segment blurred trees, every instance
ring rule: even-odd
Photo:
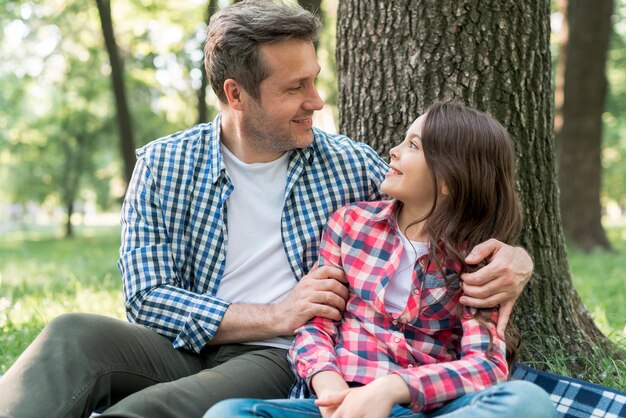
[[[601,163],[603,114],[607,89],[606,60],[612,27],[613,0],[599,0],[592,2],[585,0],[559,0],[559,8],[564,16],[561,28],[560,52],[557,66],[555,102],[556,106],[555,128],[559,161],[559,179],[561,216],[565,235],[572,244],[586,252],[598,247],[609,250],[611,247],[601,223],[602,212],[600,199],[602,167]]]
[[[34,203],[49,211],[61,207],[72,211],[67,201],[74,195],[75,211],[93,202],[100,208],[113,208],[118,204],[124,191],[124,164],[118,147],[119,137],[114,100],[109,82],[113,69],[107,55],[96,3],[88,0],[0,0],[0,52],[4,60],[0,64],[0,195],[0,218],[2,205],[9,202]],[[203,45],[208,12],[232,2],[227,0],[187,0],[176,2],[164,0],[111,1],[111,14],[120,58],[123,62],[129,112],[136,147],[169,133],[212,118],[217,111],[218,102],[203,77]],[[613,19],[614,34],[607,60],[607,75],[610,86],[602,119],[604,124],[602,208],[617,211],[626,209],[626,98],[626,0],[615,0],[615,12]],[[337,0],[299,0],[305,7],[322,10],[325,27],[317,50],[323,69],[317,82],[328,107],[334,111],[337,98],[334,45]],[[382,132],[387,123],[402,125],[414,103],[401,104],[390,120],[377,125]],[[365,1],[349,19],[355,30],[365,30]],[[429,80],[435,90],[445,88],[448,77]],[[383,16],[386,31],[404,32],[391,20]],[[379,120],[377,103],[366,102],[359,106],[372,105],[370,118]],[[389,74],[390,68],[371,68],[372,73]],[[370,6],[374,12],[384,9],[384,1]],[[79,179],[70,181],[70,173],[80,172]],[[372,44],[366,53],[371,54],[378,45]],[[77,184],[73,193],[62,191]],[[401,96],[404,85],[393,92]],[[60,173],[65,171],[68,180],[62,180]],[[70,163],[75,158],[82,159],[80,164]]]
[[[130,181],[136,160],[134,152],[135,149],[133,136],[132,122],[128,107],[128,103],[124,78],[124,68],[123,61],[119,54],[111,13],[111,5],[109,0],[96,0],[98,10],[101,24],[102,32],[108,54],[111,71],[111,81],[112,89],[115,100],[116,116],[119,134],[119,142],[123,165],[124,179],[127,185]]]
[[[574,373],[582,371],[596,344],[604,338],[593,322],[573,288],[568,266],[559,215],[558,192],[554,174],[556,161],[552,121],[550,35],[550,0],[531,2],[511,0],[465,2],[461,5],[454,0],[398,0],[391,3],[368,0],[344,0],[339,3],[337,49],[337,64],[339,83],[340,130],[353,138],[369,142],[381,155],[388,155],[390,148],[402,140],[409,125],[435,99],[452,98],[489,112],[504,124],[516,143],[519,190],[524,212],[524,228],[519,242],[530,252],[536,266],[533,277],[516,306],[515,320],[523,334],[522,361],[540,361],[557,347],[566,351],[567,369]]]
[[[115,106],[109,80],[112,70],[106,51],[95,2],[62,0],[20,1],[0,0],[0,21],[3,27],[0,48],[3,59],[0,69],[0,180],[0,203],[34,204],[50,212],[63,208],[65,213],[65,233],[71,235],[71,215],[89,203],[105,209],[118,204],[124,192],[124,168],[118,146]],[[206,24],[203,20],[205,5],[201,2],[170,3],[164,0],[144,0],[112,3],[112,12],[121,60],[126,61],[125,76],[130,114],[134,122],[132,131],[137,139],[137,146],[193,124],[197,117],[196,97],[202,82],[202,45]],[[133,145],[126,148],[134,158]],[[209,106],[214,107],[215,101],[209,96]]]
[[[626,0],[615,0],[615,11],[612,17],[613,27],[613,34],[607,60],[607,76],[609,84],[608,95],[604,112],[602,116],[604,124],[604,132],[602,152],[602,163],[603,173],[602,196],[604,210],[613,209],[626,215],[626,83]]]

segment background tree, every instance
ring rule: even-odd
[[[340,131],[356,139],[368,141],[381,155],[387,155],[391,146],[402,139],[409,124],[435,99],[453,98],[489,112],[502,122],[516,142],[519,190],[523,203],[525,223],[520,242],[529,252],[535,263],[533,278],[516,306],[515,320],[522,332],[525,343],[521,353],[523,360],[540,362],[556,349],[567,354],[569,370],[575,373],[581,369],[580,354],[590,355],[595,342],[603,338],[584,308],[572,285],[568,267],[560,221],[555,172],[554,137],[552,127],[551,63],[549,46],[550,26],[550,2],[546,0],[523,2],[515,0],[399,0],[392,2],[346,0],[339,2],[338,17],[337,61],[339,84]]]
[[[124,176],[126,183],[130,182],[135,163],[135,152],[134,137],[130,112],[126,95],[126,88],[124,78],[124,68],[122,58],[120,57],[116,41],[111,13],[111,9],[110,0],[96,0],[103,34],[110,61],[111,69],[111,80],[112,88],[115,99],[115,105],[117,112],[117,118],[119,133],[119,143],[123,162]]]
[[[584,0],[559,0],[559,8],[564,17],[561,30],[559,59],[557,64],[555,101],[556,107],[555,127],[559,159],[560,206],[564,233],[570,242],[585,252],[597,247],[608,249],[612,248],[601,223],[602,209],[600,200],[602,168],[601,159],[603,128],[602,116],[605,106],[605,99],[607,90],[606,61],[612,27],[613,0],[599,0],[591,2]]]
[[[198,116],[197,123],[203,123],[208,121],[209,115],[207,102],[206,98],[207,94],[207,90],[209,82],[204,65],[205,63],[203,58],[199,67],[201,72],[201,80],[200,87],[198,90]],[[211,16],[218,10],[218,0],[209,0],[207,3],[206,19],[205,20],[208,26]],[[203,36],[205,32],[203,31]]]
[[[607,63],[607,77],[609,81],[608,97],[603,115],[602,164],[602,194],[607,215],[626,215],[626,117],[626,70],[626,0],[615,0],[615,13],[612,18],[613,29]]]

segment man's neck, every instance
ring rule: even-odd
[[[274,161],[282,156],[285,152],[273,153],[264,152],[254,147],[254,142],[246,139],[242,133],[241,124],[237,117],[236,112],[228,108],[222,108],[222,113],[220,131],[220,136],[222,144],[234,155],[241,161],[247,164],[269,162]]]

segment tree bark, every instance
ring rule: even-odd
[[[523,360],[532,361],[540,368],[543,360],[559,349],[573,374],[580,369],[581,357],[589,357],[595,342],[603,339],[573,288],[567,262],[559,212],[552,117],[551,62],[549,46],[550,26],[550,0],[538,0],[523,2],[516,0],[398,0],[389,2],[344,0],[338,4],[337,62],[339,82],[340,131],[355,139],[368,142],[382,155],[387,156],[390,148],[402,140],[409,125],[435,99],[452,98],[493,114],[508,130],[515,141],[518,169],[518,187],[523,205],[525,224],[520,241],[536,263],[533,277],[516,305],[515,320],[521,330],[525,343],[520,353]]]
[[[120,149],[124,165],[124,175],[127,185],[130,181],[136,160],[131,117],[129,111],[124,80],[124,72],[122,59],[119,55],[114,33],[111,11],[110,0],[96,0],[100,18],[102,30],[111,65],[111,77],[117,115],[118,127],[120,138]]]
[[[602,134],[602,116],[607,89],[606,61],[612,25],[613,0],[560,0],[559,8],[564,14],[560,45],[561,49],[557,69],[556,110],[555,127],[559,156],[559,172],[560,204],[564,233],[570,243],[587,252],[597,247],[612,249],[601,223],[602,209],[600,200],[602,167],[601,162]]]

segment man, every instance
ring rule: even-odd
[[[207,32],[206,67],[223,112],[213,121],[156,141],[138,151],[138,161],[122,210],[122,241],[119,266],[122,273],[127,314],[131,324],[95,315],[67,314],[53,320],[0,381],[0,416],[21,417],[88,416],[93,409],[104,410],[103,417],[199,417],[217,401],[232,397],[285,398],[294,380],[284,355],[295,329],[316,315],[339,320],[347,296],[342,270],[330,267],[312,268],[317,258],[319,235],[330,213],[349,202],[380,198],[378,186],[389,167],[369,147],[339,135],[330,135],[312,128],[312,114],[324,106],[313,83],[320,70],[312,42],[320,31],[320,21],[297,5],[276,4],[266,1],[244,1],[214,14]],[[484,258],[492,260],[483,270],[465,277],[467,297],[473,305],[511,307],[530,275],[532,264],[525,251],[492,240],[473,250],[475,264]]]

